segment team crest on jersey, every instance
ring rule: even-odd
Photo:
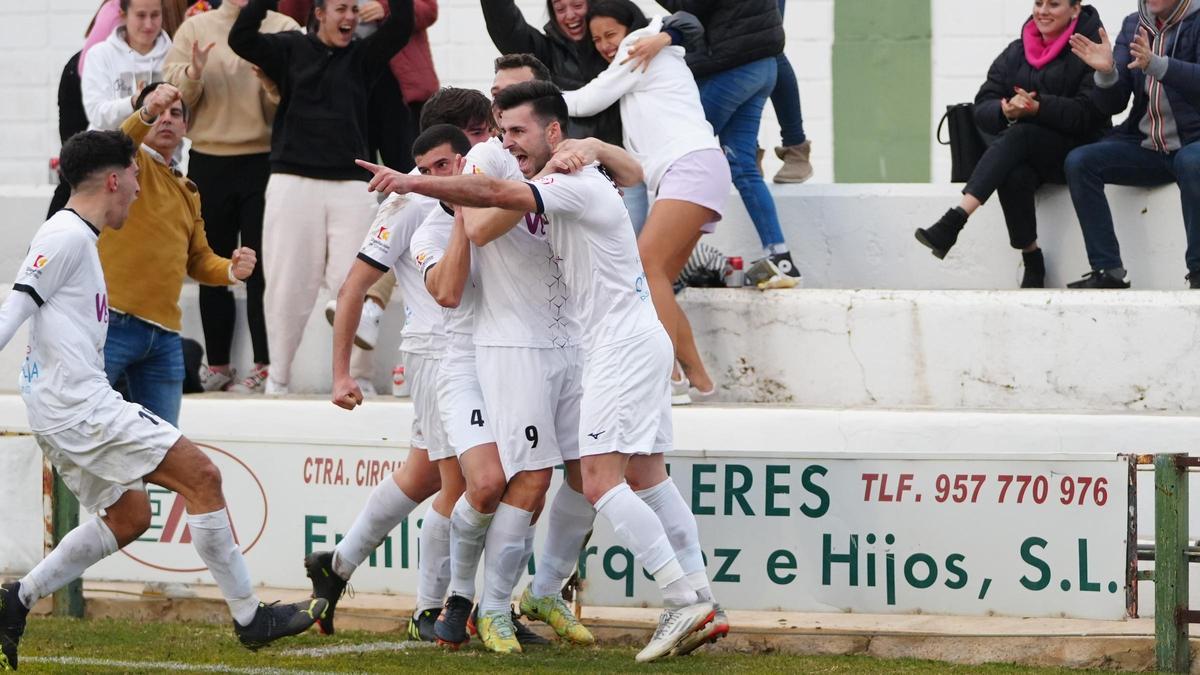
[[[416,263],[419,269],[423,270],[426,262],[428,259],[428,254],[423,252],[416,257]]]
[[[480,166],[475,164],[472,168],[472,173],[475,174],[480,175],[484,174],[484,172]]]

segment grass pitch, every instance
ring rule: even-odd
[[[476,642],[454,654],[435,647],[408,643],[402,634],[347,632],[329,638],[310,632],[253,654],[239,646],[229,627],[184,623],[143,623],[109,620],[78,620],[49,617],[31,619],[21,646],[21,673],[158,673],[219,672],[269,675],[338,672],[382,673],[507,672],[536,673],[711,673],[932,674],[950,673],[1023,674],[1075,673],[1084,672],[1002,665],[964,666],[914,660],[882,660],[859,656],[814,657],[767,653],[748,654],[700,650],[694,656],[645,665],[634,663],[635,648],[609,647],[584,649],[556,646],[533,648],[521,655],[503,656],[486,653]]]

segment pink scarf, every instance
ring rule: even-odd
[[[1059,56],[1066,46],[1078,23],[1077,17],[1067,27],[1052,43],[1045,42],[1035,23],[1032,19],[1025,24],[1022,36],[1026,59],[1035,69],[1040,70]]]

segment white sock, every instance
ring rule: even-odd
[[[347,581],[362,562],[378,548],[391,531],[415,509],[418,504],[406,495],[390,476],[380,483],[371,494],[366,504],[343,539],[335,547],[332,566],[335,572]]]
[[[521,571],[520,567],[525,558],[525,546],[533,513],[501,502],[486,534],[484,572],[485,584],[480,603],[480,613],[508,611],[511,603],[513,590]]]
[[[471,599],[475,597],[475,579],[488,528],[495,514],[480,513],[471,506],[464,494],[455,505],[450,519],[451,523],[450,548],[451,552],[451,582],[449,588],[450,594]]]
[[[534,597],[544,597],[559,593],[565,580],[570,576],[577,565],[583,543],[594,522],[596,510],[586,498],[563,482],[551,504],[548,515],[549,527],[542,554],[539,558],[531,592]]]
[[[596,511],[610,521],[618,538],[626,548],[632,551],[640,564],[653,575],[663,593],[664,601],[668,606],[684,606],[694,604],[697,600],[697,595],[687,584],[684,574],[675,556],[664,528],[649,506],[635,495],[627,483],[621,483],[602,496],[596,503]]]
[[[451,521],[431,507],[424,517],[420,537],[419,577],[416,609],[418,613],[425,610],[438,608],[442,606],[450,580],[450,553]]]
[[[81,576],[86,569],[119,549],[112,530],[98,517],[71,530],[47,556],[20,581],[19,599],[26,608],[30,608],[41,598],[53,593]]]
[[[669,478],[658,485],[636,493],[657,515],[667,534],[678,561],[690,585],[702,601],[710,602],[714,599],[706,571],[695,517],[687,505],[673,480]]]
[[[239,625],[246,626],[252,622],[260,603],[253,591],[246,563],[233,537],[228,514],[226,508],[204,514],[189,514],[187,518],[194,548],[208,568],[226,600],[234,619]]]

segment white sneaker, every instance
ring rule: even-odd
[[[680,380],[671,379],[671,390],[672,394],[671,401],[672,406],[688,405],[692,403],[692,399],[689,393],[690,384],[685,376]]]
[[[254,368],[249,375],[240,382],[229,387],[228,391],[244,394],[261,394],[265,392],[266,384],[269,377],[269,366],[261,365]]]
[[[383,309],[374,301],[369,299],[364,301],[361,315],[355,337],[355,345],[364,350],[373,350],[378,338],[383,313]],[[328,322],[333,325],[336,312],[337,299],[329,301],[325,308],[325,314]]]
[[[372,381],[366,378],[355,378],[355,382],[358,386],[364,398],[377,396],[377,392]]]
[[[268,377],[265,384],[264,393],[269,396],[283,396],[289,394],[289,388],[287,384],[280,384],[275,379]]]
[[[636,662],[650,662],[667,655],[691,634],[711,621],[714,615],[714,604],[710,602],[703,602],[677,609],[664,609],[657,628],[650,642],[636,657]]]
[[[713,401],[716,397],[717,393],[717,389],[715,384],[712,389],[707,392],[703,392],[692,386],[689,391],[689,397],[692,402],[705,403]]]
[[[218,371],[206,365],[201,365],[199,372],[199,377],[202,387],[205,392],[213,392],[226,390],[235,377],[233,370],[223,371]]]

